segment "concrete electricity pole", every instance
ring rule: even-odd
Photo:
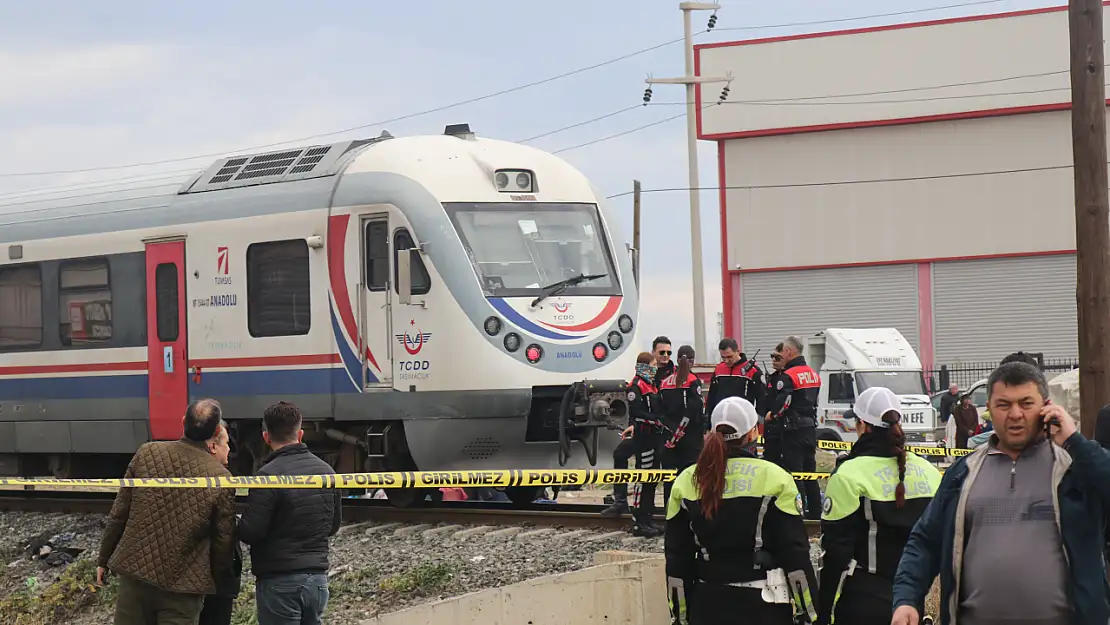
[[[1110,306],[1108,283],[1110,276],[1110,212],[1108,208],[1108,187],[1103,35],[1103,6],[1101,0],[1069,0],[1070,68],[1072,95],[1071,110],[1074,174],[1077,280],[1078,343],[1080,362],[1080,410],[1082,434],[1089,439],[1093,438],[1097,412],[1110,398]]]
[[[717,11],[721,5],[713,3],[683,2],[678,5],[683,14],[684,24],[685,76],[676,78],[646,79],[647,84],[681,84],[686,86],[686,107],[688,142],[688,154],[693,285],[695,350],[701,354],[706,348],[706,331],[704,281],[702,262],[702,253],[697,150],[695,84],[726,82],[726,86],[721,97],[721,102],[726,98],[731,77],[700,77],[694,75],[694,55],[691,22],[691,11]],[[650,101],[651,87],[645,91],[644,102]],[[710,27],[715,23],[715,15],[710,20]]]
[[[633,199],[633,269],[634,279],[638,290],[641,284],[640,277],[641,249],[640,251],[641,215],[641,184],[639,180],[634,180]],[[639,294],[641,302],[644,295]]]

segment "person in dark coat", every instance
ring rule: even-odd
[[[230,571],[223,574],[214,574],[214,578],[216,593],[205,597],[201,613],[197,625],[231,625],[235,601],[240,592],[241,588],[243,561],[242,556],[242,548],[236,535],[232,541],[232,567]],[[209,450],[226,468],[230,449],[228,445]]]
[[[979,424],[978,410],[971,402],[970,395],[966,394],[961,397],[960,403],[953,410],[953,416],[955,420],[956,448],[965,449],[968,447],[968,440],[970,436],[974,436]]]
[[[247,507],[239,523],[239,539],[251,546],[251,568],[257,580],[255,595],[259,625],[319,625],[328,601],[329,537],[337,534],[341,521],[341,505],[340,490],[332,488],[252,488],[249,493]],[[302,418],[298,408],[290,403],[280,402],[266,410],[263,418],[264,438],[272,451],[256,473],[268,476],[290,475],[321,476],[334,475],[335,471],[330,465],[310,452],[303,442]]]

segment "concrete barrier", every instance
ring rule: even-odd
[[[538,578],[413,607],[362,621],[361,625],[519,625],[525,623],[533,625],[668,625],[670,620],[667,602],[664,560],[661,555],[612,551],[595,554],[593,566],[570,572]]]

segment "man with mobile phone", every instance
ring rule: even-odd
[[[895,576],[892,625],[918,625],[926,594],[938,573],[941,579],[941,625],[1000,625],[1007,622],[1028,625],[1105,625],[1110,619],[1110,606],[1102,548],[1105,502],[1110,501],[1110,452],[1079,434],[1075,421],[1064,409],[1048,400],[1048,384],[1041,370],[1025,362],[1009,362],[998,367],[988,379],[988,403],[996,428],[987,445],[956,461],[945,474],[932,503],[911,532]]]

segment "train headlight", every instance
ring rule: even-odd
[[[536,363],[543,357],[543,350],[538,344],[530,344],[526,350],[526,359],[532,364]]]
[[[607,342],[610,349],[615,350],[619,349],[623,343],[623,338],[621,334],[615,331],[609,333],[607,338]]]
[[[512,353],[517,351],[521,345],[521,338],[518,334],[511,332],[505,336],[503,343],[506,350]]]
[[[626,314],[622,314],[618,320],[618,327],[622,333],[627,334],[631,332],[633,328],[633,322],[630,316]]]
[[[608,350],[604,343],[599,342],[593,346],[592,352],[594,359],[598,362],[602,362],[606,358],[608,354]]]
[[[494,181],[499,191],[511,193],[532,193],[536,192],[535,176],[533,172],[528,170],[517,170],[508,169],[496,171]]]
[[[485,320],[484,327],[485,332],[491,337],[499,334],[502,328],[502,323],[500,319],[494,315]]]

